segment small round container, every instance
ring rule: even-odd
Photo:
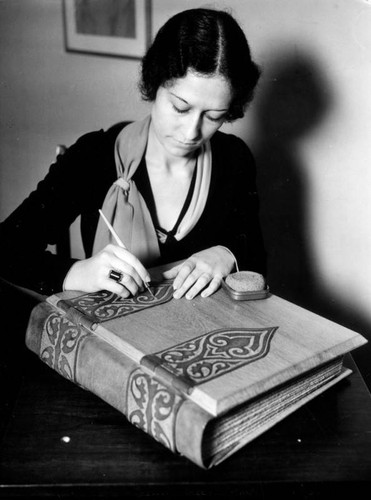
[[[241,291],[235,289],[226,282],[226,279],[222,279],[222,287],[233,300],[255,300],[264,299],[269,296],[269,288],[266,284],[264,289],[257,290]],[[247,274],[245,275],[251,274],[253,275],[258,273],[251,273],[247,271],[243,271],[239,272],[233,273],[233,275],[239,275]]]

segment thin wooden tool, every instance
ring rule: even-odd
[[[128,249],[119,237],[113,227],[103,213],[101,209],[99,209],[99,213],[102,218],[119,246],[125,249]],[[148,291],[152,296],[154,299],[155,297],[149,286],[147,282],[144,281],[144,284]]]

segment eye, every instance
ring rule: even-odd
[[[222,115],[217,117],[213,117],[209,115],[206,115],[207,119],[213,122],[217,123],[223,121],[225,118],[225,114]]]
[[[178,113],[180,114],[184,114],[188,112],[189,110],[188,108],[184,109],[179,108],[173,104],[172,105],[173,109]]]

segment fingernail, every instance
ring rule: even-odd
[[[173,294],[173,298],[177,299],[180,298],[180,293],[178,292],[176,292]]]

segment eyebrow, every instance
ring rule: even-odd
[[[170,91],[169,91],[171,95],[172,95],[183,102],[184,103],[188,105],[191,105],[186,100],[174,93]],[[228,108],[225,108],[221,109],[209,109],[206,111],[223,112],[228,111]]]

